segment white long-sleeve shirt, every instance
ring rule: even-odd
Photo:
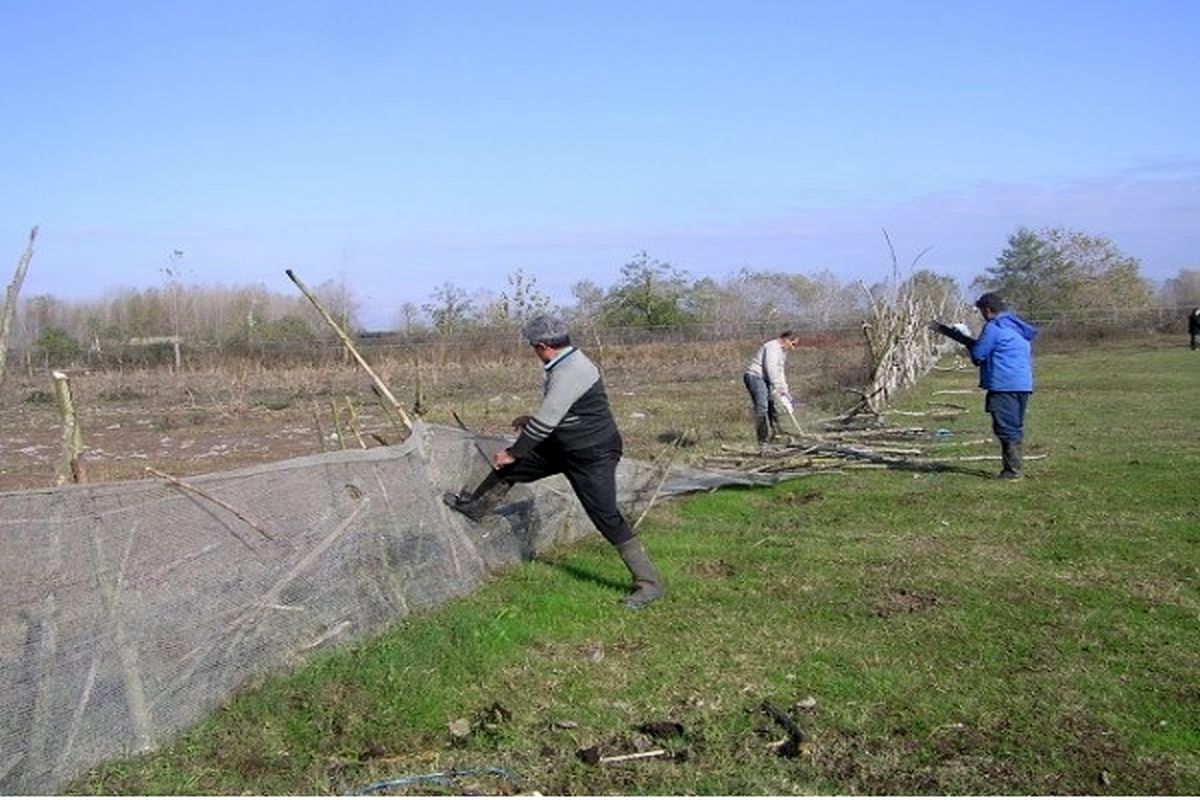
[[[763,343],[746,367],[745,372],[764,379],[771,391],[784,394],[790,394],[785,374],[786,352],[778,338],[774,338]]]

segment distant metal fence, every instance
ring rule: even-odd
[[[103,342],[67,363],[53,363],[30,347],[16,348],[8,354],[8,370],[40,371],[50,368],[134,369],[159,367],[206,368],[226,363],[251,363],[262,367],[307,365],[322,366],[350,361],[343,345],[333,336],[322,339],[245,341],[222,343],[182,339],[177,349],[173,343]],[[792,325],[779,320],[698,323],[657,328],[578,325],[573,332],[575,343],[585,348],[690,345],[709,342],[750,342],[778,335],[785,327],[798,331],[806,348],[835,350],[860,343],[862,323],[850,320],[824,325],[800,322]],[[515,328],[480,328],[452,333],[380,331],[358,333],[355,344],[365,357],[404,360],[477,362],[510,357],[526,348]],[[1164,334],[1186,335],[1186,318],[1191,306],[1141,309],[1106,308],[1030,319],[1041,331],[1039,342],[1068,344],[1078,341],[1114,340]],[[964,321],[977,325],[970,309],[964,309]]]

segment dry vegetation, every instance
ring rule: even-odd
[[[268,366],[250,361],[200,368],[71,372],[72,389],[82,424],[89,481],[103,482],[144,479],[146,466],[181,476],[218,471],[309,454],[341,446],[335,435],[334,404],[346,447],[359,447],[347,407],[353,406],[358,432],[369,447],[401,438],[371,390],[371,381],[363,371],[341,362],[317,366]],[[759,342],[747,341],[658,342],[624,345],[582,342],[585,349],[602,364],[611,399],[631,457],[652,459],[683,434],[683,460],[698,460],[728,443],[745,444],[754,440],[740,371]],[[493,344],[488,347],[427,346],[421,353],[377,352],[367,357],[401,402],[411,409],[420,393],[426,421],[453,425],[452,410],[479,431],[504,432],[510,419],[536,405],[541,378],[537,362],[523,346]],[[54,486],[62,444],[62,422],[49,373],[13,371],[0,391],[6,413],[0,416],[0,491]],[[801,418],[812,419],[845,409],[854,399],[844,388],[862,386],[865,375],[862,347],[853,336],[815,337],[789,358],[789,376],[801,400]]]

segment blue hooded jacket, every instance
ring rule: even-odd
[[[980,387],[989,391],[1033,392],[1033,377],[1031,343],[1037,334],[1037,329],[1015,314],[1004,311],[985,324],[975,344],[969,349],[973,363],[980,367]]]

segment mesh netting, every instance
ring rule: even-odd
[[[0,602],[5,611],[0,627],[0,793],[45,794],[104,760],[153,748],[212,709],[250,678],[297,663],[322,646],[364,637],[398,618],[471,592],[493,570],[594,532],[565,480],[559,477],[513,488],[499,514],[476,525],[443,506],[441,493],[473,486],[489,469],[473,438],[455,429],[423,425],[401,446],[316,455],[243,470],[190,478],[182,485],[156,480],[0,494]],[[734,484],[769,483],[763,476],[673,468],[664,483],[660,468],[625,459],[617,477],[625,512],[634,514],[652,498]],[[503,440],[482,438],[477,443],[490,454]]]

